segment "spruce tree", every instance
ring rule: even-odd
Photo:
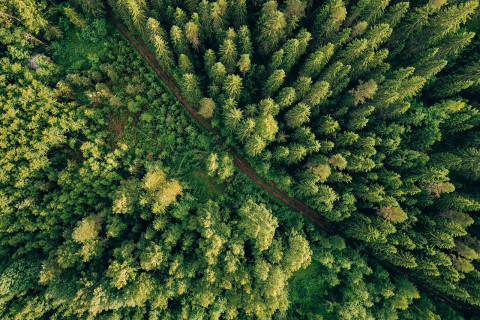
[[[285,17],[283,13],[277,10],[278,9],[278,5],[276,1],[268,1],[263,5],[260,18],[257,27],[257,42],[259,45],[260,53],[267,55],[273,51],[276,47],[279,42],[285,37],[286,31],[286,25],[287,25]]]
[[[231,73],[235,70],[238,59],[238,53],[234,41],[229,39],[226,39],[220,46],[219,52],[220,54],[220,60],[224,65],[229,73]]]
[[[278,69],[280,70],[275,70],[266,81],[264,85],[264,96],[270,96],[274,94],[281,86],[283,83],[285,77],[285,73],[283,69]]]
[[[286,125],[292,128],[295,128],[309,121],[310,110],[309,106],[303,103],[299,103],[291,109],[285,114]]]

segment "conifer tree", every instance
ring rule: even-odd
[[[283,49],[279,49],[272,54],[269,65],[269,70],[273,71],[280,68],[282,66],[283,62],[284,54],[285,54]]]
[[[175,50],[178,55],[182,54],[189,55],[188,45],[187,44],[185,36],[181,28],[175,25],[171,28],[170,34],[173,44]]]
[[[216,56],[214,51],[211,49],[209,49],[205,51],[204,58],[204,62],[205,70],[208,75],[210,75],[210,73],[217,60],[216,61]]]
[[[233,99],[238,99],[239,96],[243,87],[242,80],[241,76],[235,75],[229,75],[224,79],[223,90],[226,92],[227,96]]]
[[[249,54],[242,54],[237,64],[240,72],[241,72],[244,77],[245,77],[246,73],[250,70],[251,64],[250,58]]]
[[[292,105],[296,100],[296,93],[294,88],[290,87],[285,87],[280,90],[275,100],[281,109]]]
[[[303,103],[299,103],[291,109],[285,114],[285,118],[287,126],[294,128],[298,127],[304,123],[309,121],[310,110],[309,106]]]
[[[303,99],[304,100],[301,101],[310,106],[317,106],[327,98],[329,94],[329,89],[330,87],[328,83],[324,81],[317,81],[311,88],[310,90]]]
[[[188,73],[193,74],[194,72],[194,68],[192,64],[187,56],[183,54],[180,54],[179,58],[179,62],[178,64],[179,68],[183,75],[184,74]]]
[[[229,73],[231,73],[235,70],[238,59],[238,55],[237,51],[236,46],[233,40],[227,39],[220,46],[219,52],[220,54],[220,60],[224,65]]]
[[[301,99],[305,97],[308,92],[310,92],[312,81],[313,80],[309,77],[301,76],[294,82],[293,87],[295,91],[297,99]]]
[[[176,7],[175,9],[174,16],[174,24],[182,28],[184,27],[188,20],[188,16],[187,15],[180,7]]]
[[[250,118],[246,118],[239,124],[237,129],[236,132],[236,136],[237,136],[239,140],[243,142],[247,140],[253,132],[255,127],[255,123],[254,119]]]
[[[242,120],[243,116],[243,114],[241,110],[235,107],[232,107],[227,109],[224,113],[225,123],[226,128],[231,132],[235,132],[240,124]]]
[[[200,36],[199,27],[195,22],[191,21],[190,21],[186,23],[184,28],[186,40],[191,44],[193,48],[197,51],[199,50],[200,42]]]
[[[284,56],[282,60],[282,69],[287,73],[289,72],[291,68],[295,65],[299,57],[299,41],[296,39],[291,39],[286,42],[282,48],[284,51]]]
[[[266,146],[266,142],[260,136],[255,134],[248,138],[245,145],[245,150],[248,155],[252,157],[256,156],[262,152]]]
[[[279,42],[285,37],[286,31],[286,25],[287,25],[285,17],[283,13],[277,10],[278,6],[277,1],[268,1],[263,5],[261,13],[262,14],[258,22],[256,31],[257,35],[257,42],[259,45],[260,52],[264,55],[271,53],[276,47]]]
[[[300,73],[304,76],[313,77],[317,77],[330,58],[333,54],[334,50],[334,46],[329,43],[311,54],[309,56],[305,62]]]
[[[215,85],[219,86],[223,85],[227,73],[226,69],[222,63],[220,62],[216,62],[212,67],[209,73],[210,77],[212,81]]]
[[[249,28],[245,25],[242,25],[239,29],[237,33],[237,40],[236,40],[238,47],[239,52],[242,54],[252,54],[253,52],[251,38],[250,32]]]
[[[194,106],[198,106],[202,97],[201,91],[200,90],[199,83],[195,75],[190,73],[188,73],[183,75],[182,80],[182,85],[183,93],[185,98],[190,104]]]
[[[246,0],[238,0],[233,2],[231,11],[231,15],[233,22],[234,27],[238,29],[242,26],[246,25],[247,21],[247,9]]]
[[[280,70],[275,70],[266,81],[264,85],[264,96],[270,96],[273,94],[280,88],[283,83],[285,77],[285,73],[283,69],[278,69]]]
[[[397,3],[392,6],[388,7],[388,9],[379,19],[379,23],[383,23],[388,24],[391,28],[395,28],[396,26],[406,14],[409,8],[410,4],[409,2],[401,2]]]
[[[201,99],[199,103],[200,104],[200,108],[198,112],[202,117],[207,118],[211,118],[215,109],[216,106],[215,103],[212,98],[205,98],[205,97]]]
[[[320,45],[328,42],[332,42],[334,35],[339,31],[341,26],[347,15],[347,11],[344,2],[341,0],[329,0],[322,8],[316,17],[314,25],[316,32],[314,33],[315,39],[315,44]]]
[[[152,35],[152,41],[154,45],[156,55],[159,60],[162,67],[169,72],[172,72],[174,65],[174,61],[173,54],[170,49],[167,42],[159,35]]]

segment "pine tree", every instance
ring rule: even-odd
[[[477,61],[470,64],[459,70],[457,74],[453,75],[449,75],[439,78],[433,91],[432,96],[437,97],[448,97],[456,94],[459,92],[472,86],[480,86],[480,61]]]
[[[311,88],[312,80],[310,77],[300,76],[295,82],[293,85],[294,91],[295,89],[297,99],[301,99],[303,98],[310,92]]]
[[[238,55],[235,43],[231,40],[230,39],[226,39],[220,46],[219,52],[220,54],[220,60],[224,65],[229,73],[231,73],[235,70],[238,59]]]
[[[439,46],[438,51],[435,56],[435,58],[442,59],[452,56],[458,53],[465,47],[469,44],[475,35],[475,33],[463,31],[459,31],[454,33],[447,35]]]
[[[278,94],[275,100],[278,105],[279,105],[280,109],[290,106],[296,101],[296,93],[294,88],[290,87],[285,87],[281,89],[281,90]]]
[[[249,28],[245,25],[242,25],[239,29],[237,33],[237,41],[238,49],[241,54],[251,54],[254,52],[253,51],[250,32]]]
[[[200,108],[198,112],[202,117],[207,118],[211,118],[215,109],[215,102],[210,98],[205,98],[205,97],[200,100]]]
[[[184,27],[188,20],[188,16],[187,15],[181,8],[177,7],[176,8],[174,14],[174,24],[180,27]]]
[[[285,17],[283,13],[277,10],[278,5],[276,1],[269,1],[264,4],[262,10],[262,14],[258,22],[257,27],[257,42],[259,45],[260,52],[264,55],[267,55],[272,52],[281,40],[285,37],[287,24]]]
[[[204,62],[205,70],[208,75],[210,75],[210,73],[217,60],[216,61],[216,56],[214,51],[211,49],[207,49],[204,55]]]
[[[167,42],[159,35],[155,35],[151,36],[153,37],[152,41],[154,45],[156,55],[162,67],[168,72],[172,72],[174,65],[174,61],[173,54],[170,49]]]
[[[225,126],[228,131],[233,132],[237,131],[237,129],[241,122],[243,117],[243,114],[241,110],[235,107],[231,107],[233,108],[227,108],[224,113],[224,116]]]
[[[239,140],[243,142],[247,140],[251,135],[253,132],[255,127],[255,123],[254,119],[250,118],[246,118],[239,124],[237,129],[236,131],[236,135]]]
[[[194,72],[194,68],[192,64],[187,56],[183,54],[181,54],[180,53],[178,66],[183,75],[184,74],[188,73],[193,74]]]
[[[334,50],[334,46],[329,43],[311,54],[309,56],[305,62],[300,73],[304,76],[311,77],[317,77],[323,68],[329,60],[333,54]]]
[[[289,72],[291,68],[295,65],[299,57],[299,41],[296,39],[290,39],[284,44],[282,48],[284,51],[284,56],[282,62],[282,69],[287,73]]]
[[[212,2],[214,3],[210,3],[210,18],[212,22],[213,26],[213,30],[218,30],[216,31],[223,29],[226,23],[225,18],[225,12],[218,3],[219,2]]]
[[[317,81],[311,88],[307,95],[303,98],[302,102],[308,105],[313,107],[318,105],[322,103],[328,96],[330,93],[329,89],[330,87],[328,83],[324,81]]]
[[[332,91],[332,96],[335,96],[343,90],[348,84],[350,80],[347,76],[351,69],[351,65],[345,65],[341,62],[336,62],[327,68],[319,78],[320,79],[329,83]]]
[[[223,86],[223,90],[226,92],[227,96],[231,98],[237,100],[240,95],[241,91],[243,87],[242,80],[242,78],[237,75],[228,75],[225,79]]]
[[[242,54],[237,64],[240,72],[241,72],[244,77],[245,77],[246,73],[250,70],[251,64],[250,58],[249,54]]]
[[[273,72],[274,70],[278,69],[282,66],[283,62],[284,54],[285,54],[283,49],[279,49],[272,54],[269,65],[269,70]]]
[[[219,86],[223,85],[227,73],[226,69],[222,63],[220,62],[216,62],[212,67],[209,73],[210,77],[212,81],[215,85]]]
[[[195,22],[191,21],[190,21],[186,23],[184,28],[186,40],[191,44],[193,48],[197,51],[199,50],[200,42],[200,36],[199,27]]]
[[[291,109],[285,114],[285,118],[287,126],[291,128],[295,128],[309,121],[310,111],[310,107],[307,105],[303,103],[299,103]]]
[[[447,35],[458,30],[461,24],[465,23],[468,18],[473,14],[478,6],[478,1],[469,1],[458,5],[453,5],[439,12],[436,16],[432,18],[428,25],[420,36],[423,38],[422,44],[426,45],[435,44]],[[416,50],[418,50],[424,46],[417,46]]]
[[[388,0],[360,0],[356,5],[351,8],[349,15],[345,23],[349,26],[360,17],[369,24],[373,24],[378,17],[383,13],[383,11],[387,6],[389,2]]]
[[[342,24],[345,19],[347,15],[347,11],[344,2],[341,0],[329,0],[322,8],[316,17],[314,24],[314,27],[316,31],[314,34],[315,38],[314,39],[317,46],[328,42],[332,42],[334,35],[338,33]]]
[[[181,28],[175,25],[171,28],[170,34],[173,44],[175,50],[178,55],[182,54],[189,55],[188,44],[187,44],[185,36]]]
[[[410,4],[409,2],[400,2],[390,7],[389,6],[387,12],[382,15],[379,20],[379,23],[384,23],[388,24],[391,28],[395,28],[396,26],[406,14],[409,8]]]
[[[312,39],[312,35],[311,33],[306,30],[308,29],[302,28],[298,33],[296,38],[298,41],[298,46],[297,50],[298,56],[297,54],[297,59],[303,55],[304,55],[307,50],[308,45]]]
[[[294,143],[289,145],[289,156],[287,160],[288,165],[289,164],[294,164],[300,162],[306,155],[307,151],[303,145],[296,143]]]
[[[266,81],[264,85],[264,96],[270,96],[274,94],[281,86],[282,85],[286,75],[283,69],[278,69],[280,70],[275,70],[271,75]]]
[[[260,136],[255,134],[248,138],[245,145],[245,150],[248,155],[252,157],[256,156],[262,152],[265,148],[266,147],[266,143]]]
[[[200,90],[199,83],[195,75],[190,73],[188,73],[183,75],[182,80],[182,84],[183,94],[186,100],[193,106],[199,106],[200,101],[202,97],[202,94]]]
[[[247,9],[246,0],[237,0],[233,2],[231,10],[231,15],[233,22],[234,27],[238,29],[242,26],[246,25],[247,21]]]

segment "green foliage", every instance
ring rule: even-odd
[[[94,0],[71,0],[58,4],[42,1],[7,1],[0,5],[0,243],[0,315],[6,319],[54,318],[117,319],[400,319],[457,317],[452,310],[437,306],[420,292],[425,287],[472,311],[480,305],[478,262],[480,255],[476,212],[480,209],[480,149],[478,0],[464,1],[391,2],[382,0],[330,1],[178,1],[110,0],[106,3]],[[221,145],[200,129],[128,45],[102,16],[109,12],[119,18],[131,34],[141,36],[154,53],[161,67],[181,84],[181,96],[226,137]],[[235,171],[232,148],[244,155],[257,171],[334,223],[340,236],[327,237],[278,203],[264,196],[264,192]]]

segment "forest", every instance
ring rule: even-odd
[[[480,0],[5,0],[0,1],[0,319],[169,320],[297,319],[302,320],[414,320],[480,320]]]

